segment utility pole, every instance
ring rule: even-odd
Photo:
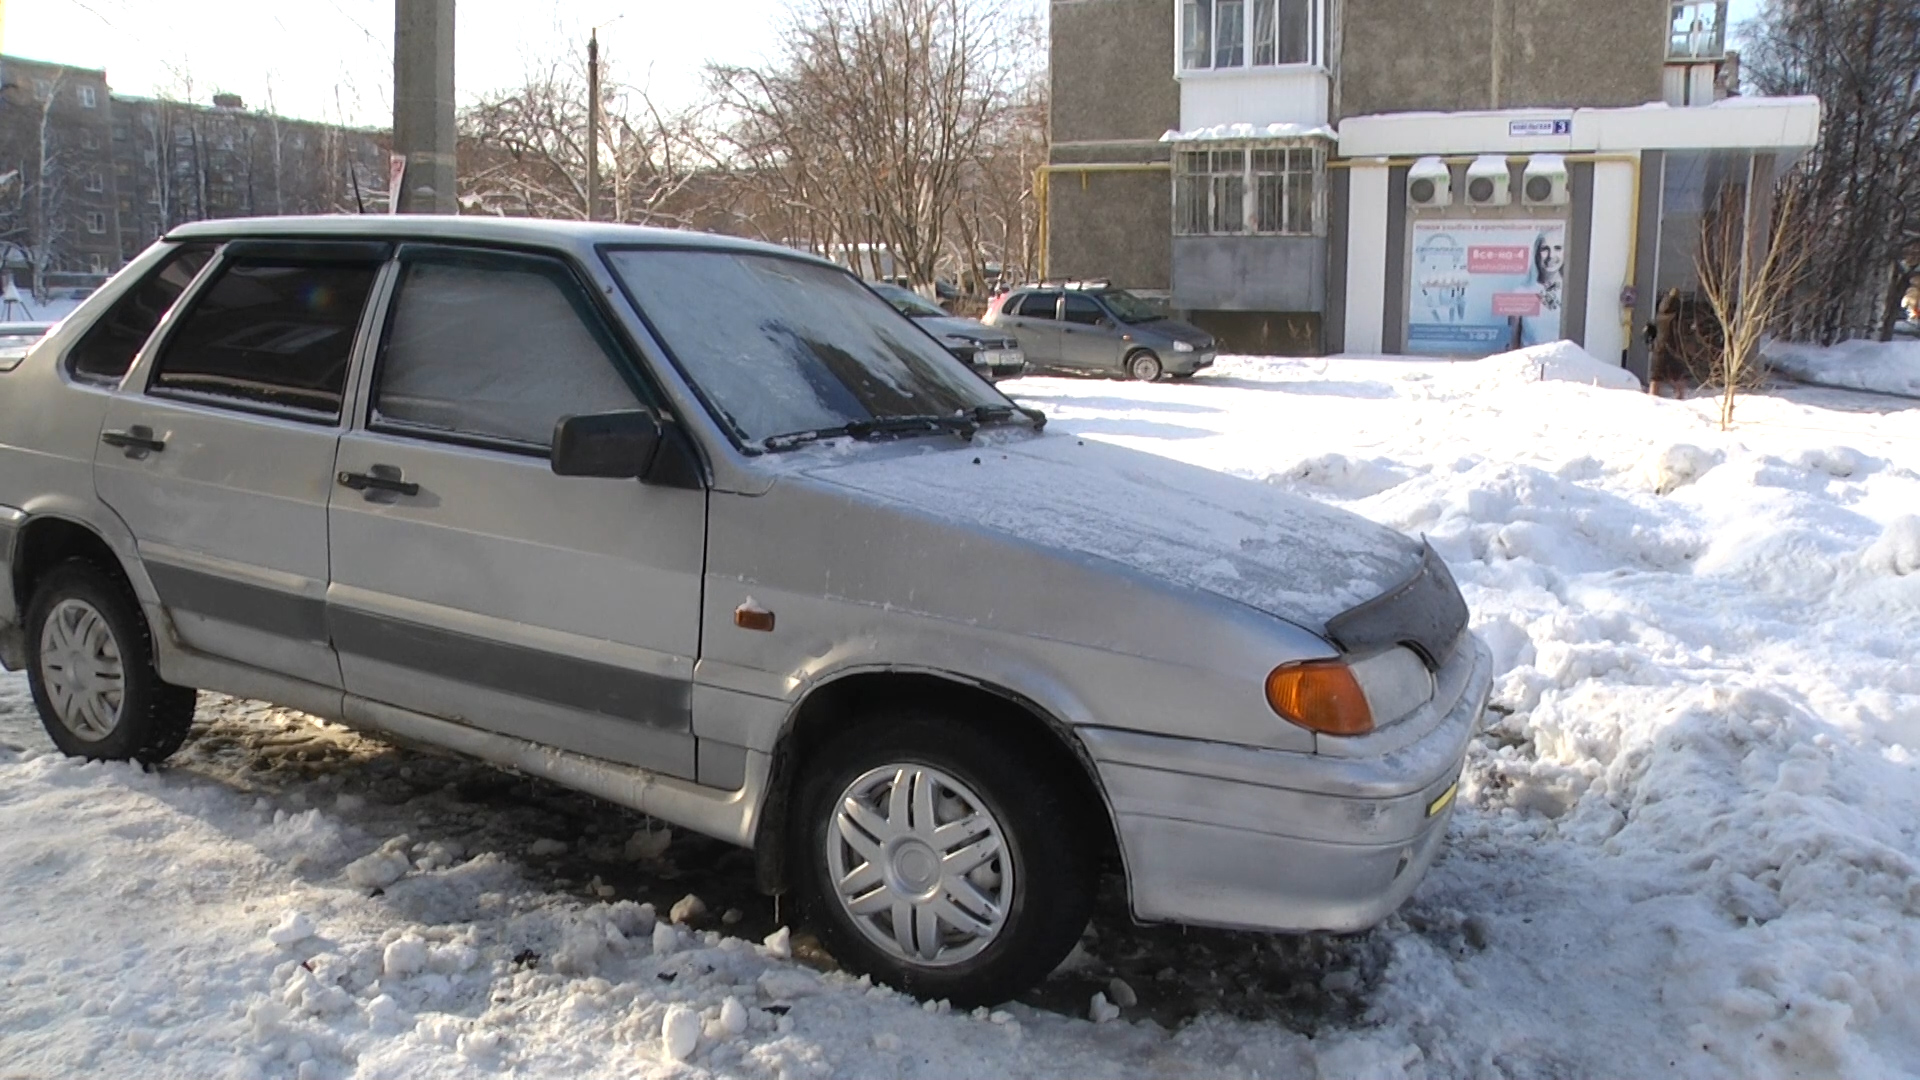
[[[598,135],[601,111],[599,51],[596,28],[591,29],[588,47],[588,129],[586,142],[587,158],[587,221],[598,220],[599,187],[598,156]]]
[[[457,209],[457,138],[454,109],[455,63],[455,0],[395,0],[394,153],[405,165],[395,196],[403,213],[455,213]]]

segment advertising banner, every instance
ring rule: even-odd
[[[1488,355],[1515,347],[1560,340],[1565,299],[1565,221],[1430,220],[1413,223],[1407,350],[1411,354]]]

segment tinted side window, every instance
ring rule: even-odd
[[[555,425],[564,416],[636,409],[641,403],[620,370],[620,353],[564,266],[547,260],[502,256],[479,259],[420,260],[409,262],[400,285],[374,387],[374,421],[541,448],[549,448]]]
[[[117,302],[95,323],[68,354],[69,369],[80,377],[118,383],[161,320],[214,253],[213,244],[185,244],[175,250]]]
[[[159,359],[150,389],[278,406],[333,416],[338,416],[354,337],[378,267],[372,265],[314,264],[262,260],[241,262],[223,268],[184,318]]]
[[[1067,295],[1065,303],[1064,318],[1066,322],[1084,325],[1097,325],[1105,315],[1098,303],[1085,296]]]
[[[1020,301],[1019,310],[1015,313],[1020,317],[1052,320],[1056,317],[1056,310],[1060,294],[1037,292],[1028,294]]]

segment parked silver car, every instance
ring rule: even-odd
[[[1442,841],[1467,746],[1488,695],[1490,661],[1445,566],[1424,543],[1264,485],[1042,430],[1045,416],[1010,403],[842,269],[785,248],[609,225],[464,218],[351,217],[212,222],[181,227],[143,253],[0,381],[0,661],[26,672],[50,737],[69,755],[158,762],[187,739],[198,688],[263,699],[547,778],[754,850],[764,888],[794,891],[838,959],[916,993],[970,1004],[1006,999],[1051,972],[1082,932],[1102,867],[1119,870],[1138,919],[1274,930],[1358,930],[1386,917],[1412,892]]]
[[[883,299],[930,334],[981,377],[993,382],[1020,377],[1027,366],[1018,341],[1005,331],[992,328],[977,320],[958,317],[912,291],[890,283],[873,283],[869,285]]]
[[[1126,291],[1098,283],[1071,283],[1021,287],[990,306],[983,322],[1011,332],[1018,338],[1029,365],[1037,369],[1117,375],[1151,383],[1166,375],[1183,380],[1213,365],[1218,347],[1214,337],[1194,326],[1168,317],[1155,306]]]

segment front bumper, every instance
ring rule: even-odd
[[[23,511],[7,506],[0,506],[0,666],[10,670],[20,670],[24,665],[24,643],[21,627],[25,615],[20,609],[20,599],[13,595],[13,568],[19,534],[28,517]]]
[[[1216,354],[1212,352],[1183,353],[1171,352],[1167,368],[1169,374],[1190,375],[1211,367],[1215,362]]]
[[[1445,689],[1436,701],[1396,725],[1386,751],[1372,757],[1290,753],[1105,729],[1081,731],[1112,804],[1127,869],[1134,914],[1139,919],[1268,931],[1357,931],[1381,922],[1413,893],[1444,839],[1468,744],[1480,725],[1491,682],[1491,655],[1478,639],[1467,633],[1438,680]]]

